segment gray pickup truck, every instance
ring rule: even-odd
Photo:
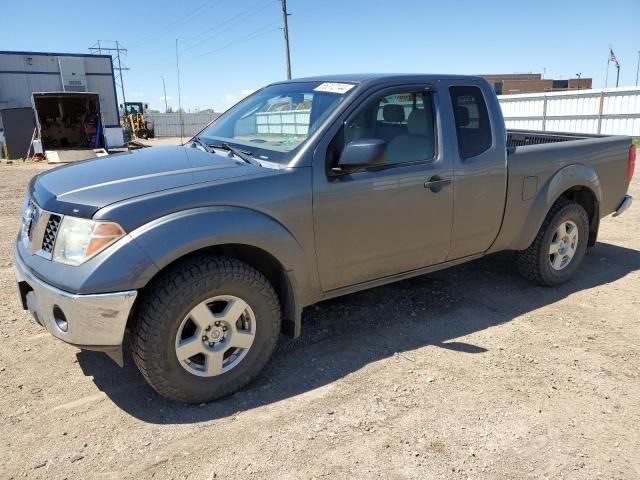
[[[185,402],[205,402],[237,391],[257,376],[271,357],[281,331],[293,337],[300,335],[302,308],[326,299],[460,264],[497,251],[514,250],[518,270],[534,283],[554,287],[570,278],[596,240],[601,217],[621,214],[632,202],[626,192],[634,170],[635,150],[630,137],[557,135],[539,132],[507,131],[496,96],[486,81],[477,77],[441,75],[347,75],[303,79],[272,84],[241,101],[184,145],[145,149],[77,163],[40,174],[31,181],[25,201],[22,226],[15,245],[15,267],[22,304],[55,337],[84,349],[104,351],[122,365],[124,332],[130,332],[134,361],[153,388],[168,398]]]

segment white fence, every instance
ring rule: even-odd
[[[640,137],[640,87],[596,89],[589,90],[498,96],[507,128],[565,132],[626,135]],[[305,134],[309,124],[309,110],[261,113],[248,124],[239,125],[236,133]],[[153,122],[156,136],[161,137],[181,135],[181,121],[179,112],[167,114],[148,114],[148,119]],[[218,116],[218,113],[182,113],[183,136],[190,136],[195,134]]]
[[[590,90],[507,95],[498,97],[506,123],[507,128],[564,132],[640,136],[640,87],[628,87],[624,88],[594,89]]]
[[[271,112],[260,112],[256,114],[256,125],[258,133],[282,135],[306,135],[308,131],[310,120],[310,108],[303,110],[294,110]]]
[[[153,123],[156,137],[177,137],[181,135],[181,130],[183,136],[193,136],[209,123],[220,115],[219,113],[209,113],[200,112],[196,113],[167,113],[153,113],[145,114],[145,118]]]

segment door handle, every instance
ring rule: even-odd
[[[424,183],[424,187],[429,189],[435,193],[439,192],[442,188],[451,184],[451,179],[444,179],[437,175],[433,175],[429,180]]]

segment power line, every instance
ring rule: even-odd
[[[272,28],[279,22],[276,22],[269,25],[265,28],[260,29],[253,32],[234,41],[217,48],[197,55],[187,60],[192,61],[199,58],[221,51],[239,44],[243,43],[271,32],[278,30],[278,28]]]
[[[235,23],[230,23],[244,17],[243,21],[259,13],[271,4],[271,0],[264,3],[261,0],[245,10],[222,22],[220,22],[216,25],[184,40],[183,43],[189,43],[196,39],[201,37],[205,34],[214,31],[214,35],[206,37],[206,38],[194,45],[182,51],[187,51],[192,49],[204,42],[216,37],[220,34],[225,32],[235,27]],[[227,27],[221,30],[217,30],[221,27],[227,25]],[[254,8],[262,3],[263,3],[260,8]]]
[[[147,42],[161,35],[169,33],[177,27],[194,19],[201,13],[207,9],[218,5],[223,0],[219,0],[215,2],[206,1],[191,11],[150,34],[143,37],[131,45],[136,46]]]
[[[200,58],[235,46],[249,41],[275,31],[279,30],[279,28],[273,28],[280,22],[273,22],[265,27],[252,32],[244,36],[238,38],[232,42],[230,42],[219,47],[203,53],[201,53],[182,61],[181,64],[189,63]],[[163,63],[157,66],[168,66],[168,63]]]
[[[203,12],[220,4],[224,0],[219,0],[216,2],[212,2],[207,0],[193,10],[148,35],[147,35],[132,43],[131,46],[136,46],[148,42],[148,41],[161,35],[169,33],[181,24],[187,23],[196,18]]]
[[[270,0],[263,4],[261,8],[255,9],[253,8],[263,2],[260,1],[253,5],[249,8],[224,21],[219,23],[213,27],[200,32],[193,36],[181,41],[181,45],[187,44],[207,33],[225,26],[227,27],[216,31],[215,33],[188,47],[180,49],[184,53],[200,46],[204,43],[236,27],[236,23],[242,16],[244,21],[245,20],[259,13],[267,7],[268,7],[272,0]],[[156,54],[162,52],[166,52],[166,48],[165,48],[146,54],[147,56]],[[166,59],[170,59],[168,55]]]

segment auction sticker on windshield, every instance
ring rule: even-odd
[[[325,92],[330,93],[343,94],[347,92],[352,89],[356,85],[344,83],[335,83],[325,82],[320,85],[313,90],[319,92]]]

